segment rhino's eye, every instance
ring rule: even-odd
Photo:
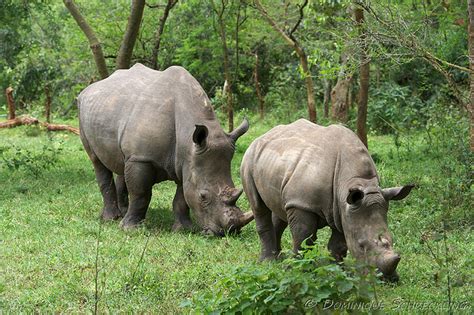
[[[199,197],[201,201],[204,201],[208,199],[209,195],[208,191],[202,190],[204,191],[200,191],[199,193]]]
[[[202,206],[204,207],[210,204],[211,202],[211,200],[209,192],[206,190],[204,190],[199,192],[199,200]]]

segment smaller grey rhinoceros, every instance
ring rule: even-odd
[[[373,161],[364,145],[352,131],[340,125],[320,126],[303,119],[293,123],[276,127],[254,141],[245,153],[241,167],[241,174],[243,185],[253,211],[261,244],[261,259],[274,259],[281,250],[281,236],[288,223],[291,230],[294,252],[298,251],[306,238],[309,244],[315,241],[317,230],[328,225],[333,230],[327,247],[335,259],[340,262],[350,249],[351,255],[360,260],[365,260],[379,269],[388,280],[398,280],[396,270],[400,257],[392,248],[392,238],[387,225],[388,201],[406,198],[414,185],[384,189],[380,189],[378,175]]]
[[[93,84],[80,93],[78,100],[81,140],[93,164],[104,202],[104,207],[101,215],[103,219],[116,219],[124,215],[121,224],[126,228],[135,226],[144,220],[151,198],[153,184],[168,180],[175,181],[177,187],[173,202],[173,209],[175,216],[174,230],[191,227],[189,208],[193,210],[195,217],[205,232],[221,235],[226,231],[237,231],[254,218],[251,212],[243,213],[235,204],[243,190],[236,189],[232,180],[230,167],[237,139],[248,130],[248,120],[244,121],[237,129],[228,134],[223,131],[216,117],[208,97],[196,79],[183,68],[174,66],[162,71],[155,71],[137,63],[131,69],[115,71],[110,77]],[[113,173],[117,174],[114,182]]]

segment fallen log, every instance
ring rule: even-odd
[[[13,119],[10,119],[4,122],[0,122],[0,128],[11,128],[16,127],[22,125],[30,125],[37,124],[39,123],[38,119],[27,116],[21,116]]]
[[[77,135],[81,134],[80,133],[78,128],[67,125],[57,124],[45,123],[41,123],[42,126],[46,127],[48,131],[68,131],[73,133]]]
[[[21,116],[13,119],[10,119],[4,122],[0,122],[0,128],[11,128],[23,125],[35,125],[39,124],[45,128],[49,131],[66,131],[71,132],[79,136],[79,129],[68,125],[57,124],[53,124],[46,122],[41,122],[36,118],[31,117],[27,116]]]

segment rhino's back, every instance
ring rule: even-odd
[[[288,125],[277,126],[253,142],[249,149],[249,156],[245,158],[245,163],[251,164],[252,174],[256,187],[265,204],[273,211],[283,217],[288,209],[295,207],[318,213],[322,217],[333,205],[333,185],[336,171],[341,171],[338,167],[338,163],[352,154],[365,156],[364,149],[360,148],[360,141],[353,132],[343,126],[333,125],[326,127],[316,125],[304,119],[301,119]],[[352,164],[357,164],[358,157],[354,156],[352,160]]]
[[[198,116],[207,97],[197,81],[183,68],[174,66],[162,71],[153,70],[140,64],[136,64],[128,70],[117,70],[109,77],[91,85],[82,92],[78,98],[81,135],[106,167],[119,174],[123,173],[124,161],[131,158],[141,159],[151,161],[166,161],[170,164],[172,159],[176,138],[175,116],[179,111],[180,119],[187,120],[194,116]]]

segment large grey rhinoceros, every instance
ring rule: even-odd
[[[365,260],[374,265],[390,280],[397,280],[396,267],[401,257],[392,250],[392,238],[387,226],[388,201],[406,198],[414,185],[385,189],[379,188],[379,180],[374,163],[364,145],[352,131],[340,125],[332,125],[328,127],[319,126],[301,118],[293,123],[276,127],[254,141],[245,153],[241,167],[241,175],[244,187],[254,214],[262,248],[260,259],[274,259],[281,250],[281,235],[289,223],[293,240],[294,251],[298,251],[306,238],[310,244],[315,241],[317,230],[328,225],[333,230],[327,247],[338,262],[346,256],[348,248],[356,259]]]
[[[182,67],[174,66],[162,71],[156,71],[137,63],[131,69],[115,71],[110,77],[91,85],[79,94],[78,100],[81,140],[93,164],[103,198],[104,205],[101,215],[104,220],[116,219],[124,215],[120,225],[126,228],[135,226],[144,220],[151,197],[153,184],[168,180],[174,181],[177,185],[173,206],[175,221],[172,229],[190,228],[192,224],[189,213],[190,206],[198,222],[205,232],[221,235],[225,232],[237,231],[254,218],[252,212],[244,213],[235,205],[243,190],[236,189],[232,180],[230,167],[237,139],[249,129],[247,119],[231,133],[226,134],[219,124],[207,95],[195,78]],[[113,173],[117,174],[114,182]]]

